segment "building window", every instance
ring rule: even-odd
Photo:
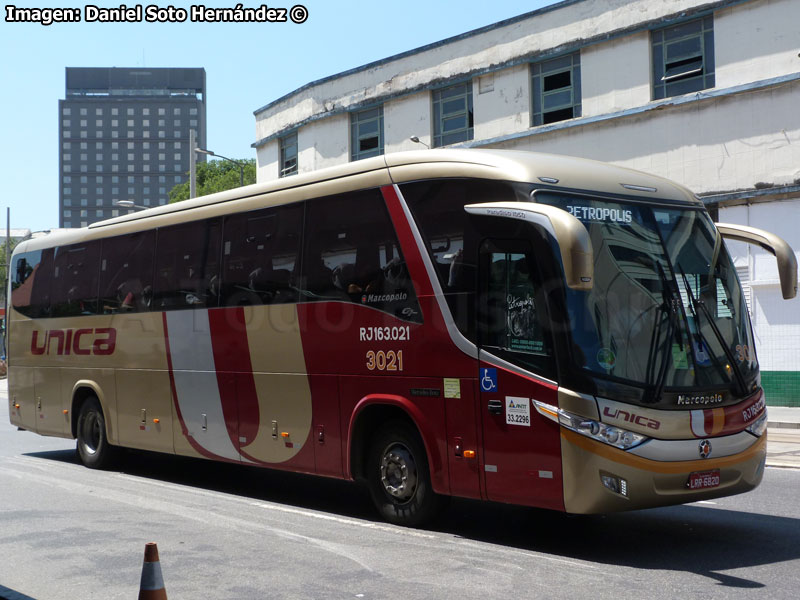
[[[714,87],[715,81],[714,43],[713,38],[713,16],[709,16],[661,29],[652,32],[653,81],[653,100],[680,95]]]
[[[581,116],[581,94],[580,53],[576,53],[536,63],[531,65],[532,100],[532,126],[536,126],[574,118]]]
[[[383,106],[357,112],[351,114],[351,160],[355,161],[365,158],[382,155],[384,151],[383,118]]]
[[[434,130],[433,147],[439,147],[473,139],[473,112],[472,81],[433,91]]]
[[[298,147],[297,132],[292,133],[279,139],[280,151],[280,167],[279,176],[284,177],[298,173]]]

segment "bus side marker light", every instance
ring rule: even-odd
[[[69,411],[70,410],[65,409],[62,411],[64,415],[68,415]]]
[[[467,450],[463,451],[463,457],[467,459],[474,459],[476,456],[476,452],[473,450]]]
[[[156,418],[154,418],[153,421],[154,424],[158,424],[160,423],[160,419]]]
[[[15,403],[15,405],[14,405],[16,409],[19,409],[21,405],[19,403]]]
[[[287,432],[281,432],[281,437],[285,438],[289,438],[289,433]]]

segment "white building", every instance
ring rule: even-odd
[[[606,161],[671,178],[693,189],[722,220],[775,231],[800,251],[800,0],[567,0],[558,4],[310,83],[256,111],[258,179],[262,181],[384,153],[420,148],[411,136],[430,146],[510,148],[566,154]],[[800,299],[782,300],[773,257],[752,246],[729,244],[749,296],[768,403],[800,406]]]

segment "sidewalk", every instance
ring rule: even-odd
[[[768,428],[773,429],[800,429],[800,407],[768,407]]]
[[[766,465],[771,467],[800,468],[800,407],[767,407],[768,413],[768,436]],[[7,379],[3,377],[0,381],[0,402],[8,402],[8,388]]]

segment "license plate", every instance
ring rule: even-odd
[[[690,490],[696,490],[712,488],[719,486],[720,482],[720,470],[718,469],[708,471],[691,473],[689,477],[688,486]]]

